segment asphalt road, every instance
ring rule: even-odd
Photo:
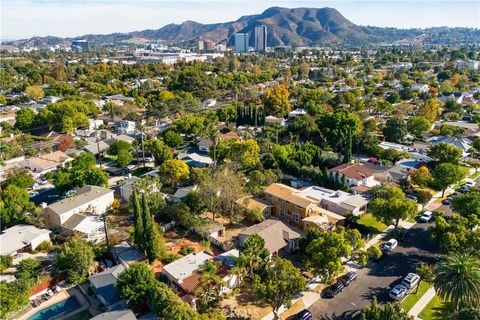
[[[54,187],[49,189],[43,190],[38,190],[39,194],[36,196],[29,199],[36,204],[37,206],[44,202],[48,205],[61,199],[62,197],[61,193],[55,188]]]
[[[391,288],[401,282],[402,278],[410,272],[414,272],[419,262],[424,261],[429,263],[433,263],[437,252],[437,247],[431,242],[427,228],[433,223],[417,223],[411,230],[410,237],[401,243],[387,256],[379,262],[371,264],[368,267],[358,270],[358,278],[333,299],[320,299],[309,308],[315,319],[359,319],[360,309],[370,304],[373,297],[375,295],[380,303],[384,303],[388,301],[388,294]]]

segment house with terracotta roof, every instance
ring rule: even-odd
[[[339,181],[343,181],[342,180],[344,176],[348,186],[355,190],[354,187],[360,187],[358,191],[366,191],[363,189],[373,187],[376,183],[374,179],[374,171],[364,166],[359,164],[349,163],[345,163],[328,170],[330,177],[336,179],[338,174]]]

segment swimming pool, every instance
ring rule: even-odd
[[[39,311],[32,315],[26,320],[46,320],[51,319],[61,314],[67,314],[81,307],[80,303],[73,296],[66,299]]]

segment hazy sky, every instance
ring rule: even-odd
[[[464,26],[480,28],[480,0],[447,1],[421,0],[416,1],[386,0],[373,0],[369,1],[357,0],[316,1],[310,0],[295,1],[289,0],[219,0],[213,1],[187,0],[0,0],[1,18],[0,39],[16,39],[34,36],[76,36],[92,33],[126,32],[147,29],[157,29],[169,23],[180,23],[186,20],[192,20],[204,23],[221,22],[235,20],[243,15],[258,14],[270,6],[295,7],[332,7],[337,9],[348,19],[357,24],[398,27]]]

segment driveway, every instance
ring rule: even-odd
[[[411,238],[399,243],[398,247],[391,253],[378,263],[373,263],[364,269],[355,270],[358,274],[358,279],[354,282],[336,297],[332,299],[320,299],[309,308],[315,319],[359,319],[360,309],[370,304],[373,297],[375,295],[380,303],[384,303],[388,301],[388,292],[394,285],[398,284],[405,275],[409,272],[414,272],[419,262],[423,261],[432,263],[438,248],[431,242],[427,228],[433,223],[418,223],[411,228]]]

